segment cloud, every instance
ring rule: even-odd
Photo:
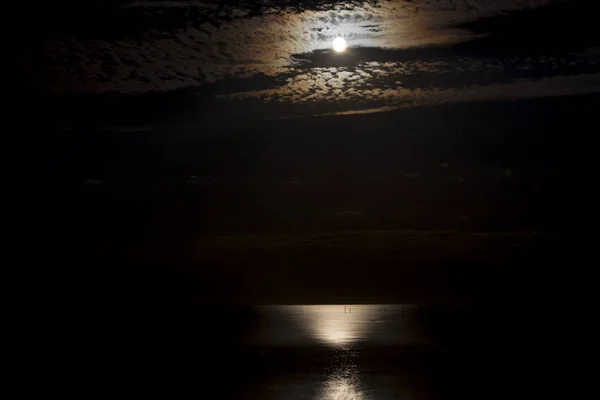
[[[293,109],[295,115],[315,115],[314,109],[320,110],[319,115],[345,115],[380,112],[409,108],[475,101],[507,100],[596,93],[600,92],[600,73],[585,75],[561,76],[536,80],[520,79],[504,83],[484,85],[473,85],[456,88],[412,88],[398,87],[381,89],[368,84],[356,87],[352,87],[336,96],[331,95],[336,90],[325,83],[316,90],[306,83],[307,91],[303,93],[304,87],[289,86],[273,89],[228,95],[223,98],[229,101],[249,102],[258,100],[269,102],[276,99],[296,104]],[[289,116],[284,109],[274,108],[273,114]]]
[[[361,214],[360,212],[353,210],[347,210],[343,211],[340,211],[335,213],[334,215],[337,217],[348,217],[357,216]]]
[[[78,38],[78,32],[68,33],[47,41],[42,52],[35,55],[35,65],[45,65],[44,69],[36,74],[44,86],[60,92],[87,92],[96,93],[117,91],[121,93],[163,91],[205,85],[229,78],[242,78],[261,74],[272,76],[294,72],[296,64],[295,55],[328,49],[333,38],[342,34],[351,47],[407,48],[417,46],[454,43],[469,37],[469,32],[452,28],[450,24],[494,14],[502,10],[542,5],[546,1],[508,0],[447,1],[416,0],[412,1],[384,1],[346,2],[314,1],[303,3],[302,10],[293,2],[266,2],[260,7],[249,1],[236,2],[236,7],[213,2],[131,2],[106,15],[105,31],[100,26],[91,38]]]
[[[198,257],[215,257],[221,259],[232,259],[251,256],[262,260],[266,257],[276,256],[280,254],[303,256],[334,254],[345,254],[350,258],[363,256],[370,260],[392,257],[400,259],[445,260],[464,257],[473,258],[497,258],[499,254],[505,254],[508,249],[526,248],[537,241],[547,238],[533,232],[520,232],[502,233],[498,232],[476,233],[453,231],[396,231],[381,230],[377,231],[352,231],[293,236],[289,235],[267,236],[263,235],[225,236],[207,238],[198,243],[196,253]],[[470,215],[458,215],[457,220],[468,221],[472,219]]]
[[[189,176],[188,181],[189,184],[196,185],[200,185],[205,186],[210,185],[210,181],[208,178],[200,176],[196,176],[192,175],[193,176]]]
[[[233,5],[216,2],[134,2],[123,5],[113,14],[108,14],[106,38],[99,31],[88,37],[65,33],[47,40],[42,52],[30,60],[29,67],[44,66],[32,74],[44,89],[62,93],[154,93],[193,88],[199,101],[242,108],[248,104],[268,117],[370,113],[405,108],[471,101],[529,98],[599,92],[600,56],[597,50],[523,52],[476,45],[487,36],[480,26],[470,22],[483,17],[497,18],[501,11],[521,9],[541,10],[551,1],[501,0],[439,0],[337,2],[314,0],[300,4],[293,1],[266,1],[258,7],[255,2],[242,0]],[[330,48],[332,38],[342,34],[351,46],[345,54],[334,54]]]

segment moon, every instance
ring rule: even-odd
[[[333,49],[337,52],[342,52],[346,49],[347,45],[346,40],[342,37],[336,37],[333,41]]]

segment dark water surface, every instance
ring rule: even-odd
[[[428,363],[433,362],[431,350],[437,339],[425,333],[414,322],[417,307],[405,305],[332,305],[274,306],[256,307],[256,311],[260,316],[259,321],[248,337],[248,345],[258,347],[265,364],[275,366],[272,373],[267,374],[263,381],[257,380],[246,395],[250,398],[283,399],[381,399],[414,397],[416,389],[425,385],[427,377],[422,374]]]
[[[440,306],[375,304],[367,305],[347,305],[340,304],[239,307],[193,307],[177,309],[156,307],[153,311],[121,310],[119,317],[107,316],[111,322],[110,327],[99,324],[86,327],[95,339],[83,343],[79,362],[88,364],[91,359],[95,367],[77,373],[83,377],[72,380],[86,388],[111,389],[134,395],[146,393],[174,397],[193,397],[217,399],[402,399],[489,398],[529,398],[551,392],[556,394],[575,365],[565,361],[565,357],[577,353],[577,332],[567,320],[572,311],[559,304],[546,304],[542,306],[507,305],[481,306],[449,305]]]

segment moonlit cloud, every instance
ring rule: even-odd
[[[44,62],[50,66],[42,77],[46,84],[57,90],[81,92],[104,92],[117,90],[123,92],[161,91],[201,85],[232,77],[246,77],[258,74],[275,75],[287,72],[294,63],[293,55],[328,49],[334,36],[343,36],[351,47],[371,47],[400,48],[454,42],[465,39],[466,32],[447,27],[450,21],[456,22],[517,7],[540,5],[541,1],[480,1],[466,2],[442,1],[393,1],[332,3],[324,1],[309,2],[301,10],[294,8],[292,1],[287,6],[266,1],[262,8],[253,7],[251,2],[241,2],[235,7],[222,6],[217,2],[135,2],[122,6],[123,12],[143,13],[144,17],[154,22],[154,26],[167,25],[164,29],[151,28],[142,32],[134,39],[126,36],[109,39],[79,40],[67,36],[48,42],[43,52]],[[183,23],[168,28],[169,9],[184,9],[187,14],[181,15]]]
[[[283,101],[295,102],[295,112],[299,115],[345,115],[391,111],[391,110],[474,101],[524,99],[543,97],[595,93],[600,91],[600,74],[564,76],[535,80],[518,80],[508,83],[481,85],[473,85],[457,88],[411,88],[399,87],[382,88],[367,86],[355,88],[351,86],[343,91],[338,91],[319,79],[302,84],[301,87],[292,85],[269,90],[235,94],[227,96],[228,100],[248,101],[254,97],[261,101],[281,103]],[[319,106],[320,113],[315,113],[312,105],[316,102]]]
[[[119,7],[114,15],[134,15],[143,21],[134,28],[116,25],[110,37],[77,38],[66,33],[47,42],[37,62],[47,66],[37,78],[49,90],[64,93],[152,93],[194,88],[200,92],[207,91],[215,102],[259,102],[276,105],[296,105],[295,114],[312,114],[376,112],[397,108],[465,101],[587,93],[598,90],[596,74],[600,73],[600,55],[592,49],[573,53],[520,55],[471,52],[464,50],[449,51],[450,46],[486,36],[466,29],[460,24],[512,10],[533,9],[549,4],[552,0],[398,0],[336,2],[316,0],[302,3],[265,1],[260,7],[250,1],[238,1],[234,6],[215,1],[193,2],[130,2]],[[349,49],[341,54],[333,54],[330,43],[338,35],[346,39]],[[319,112],[302,108],[325,104]],[[276,109],[280,117],[290,117],[290,113]]]

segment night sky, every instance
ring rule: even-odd
[[[69,260],[100,272],[87,280],[143,286],[137,294],[157,290],[207,301],[261,303],[465,299],[525,292],[550,262],[578,263],[589,250],[597,208],[593,197],[598,174],[596,155],[600,83],[600,37],[591,2],[538,0],[252,1],[130,1],[54,2],[27,12],[32,28],[23,40],[19,66],[26,74],[22,90],[31,107],[31,123],[53,141],[44,158],[52,182],[48,198],[61,248]],[[342,54],[332,51],[332,39],[342,36],[349,46]]]

